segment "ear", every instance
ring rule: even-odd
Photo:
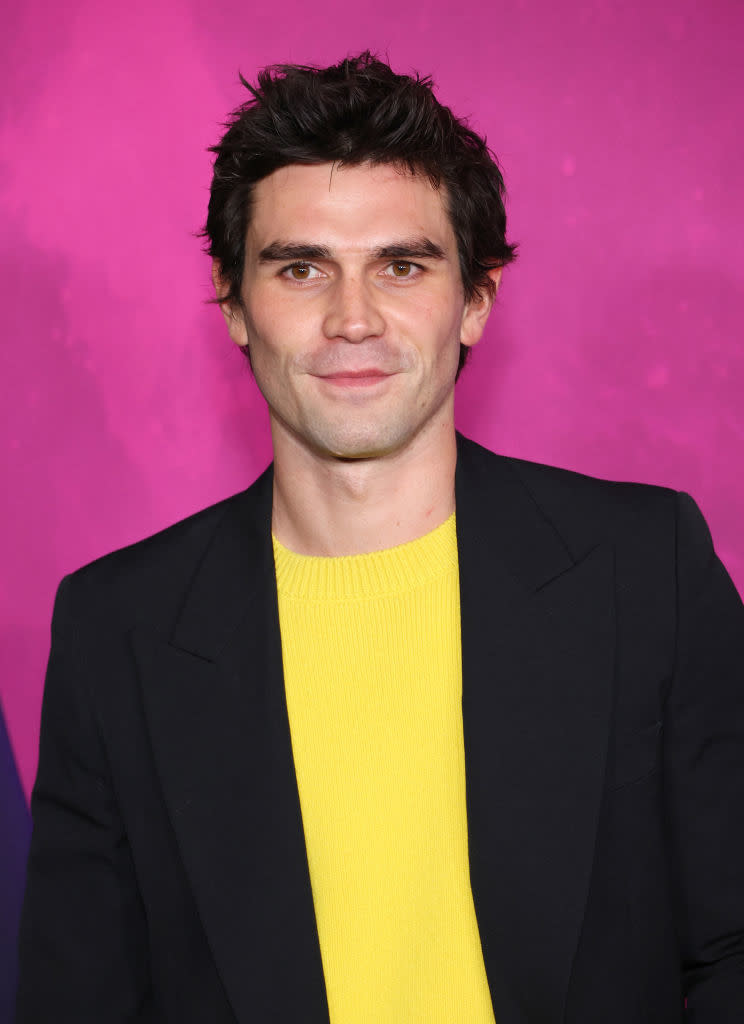
[[[481,294],[468,302],[464,309],[460,335],[460,342],[468,347],[475,345],[480,339],[487,322],[496,295],[500,284],[503,268],[499,267],[488,270],[488,275],[494,287],[490,290],[482,290]]]
[[[221,265],[217,259],[213,259],[212,266],[212,278],[217,298],[231,338],[241,347],[247,346],[247,335],[243,313],[239,304],[228,298],[230,289],[229,285],[223,277]]]

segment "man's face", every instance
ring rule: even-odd
[[[453,418],[453,390],[461,342],[470,346],[479,339],[491,304],[487,300],[465,305],[455,236],[445,209],[443,191],[434,189],[426,178],[386,165],[339,166],[331,163],[311,166],[290,165],[257,183],[247,237],[242,294],[243,309],[224,310],[232,338],[240,345],[248,345],[254,377],[269,406],[274,444],[293,443],[322,456],[355,459],[385,456],[406,448],[424,432],[448,426]]]

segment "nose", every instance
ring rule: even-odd
[[[333,289],[329,291],[329,302],[324,319],[323,327],[325,336],[330,340],[338,339],[357,344],[371,338],[380,336],[384,332],[385,323],[374,293],[374,286],[359,277],[350,275],[337,281]]]

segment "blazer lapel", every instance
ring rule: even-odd
[[[471,884],[497,1024],[561,1020],[573,958],[578,942],[591,872],[607,751],[614,659],[613,550],[600,545],[575,563],[508,461],[458,437],[457,521],[461,598],[463,665],[463,717]]]
[[[507,461],[458,437],[457,516],[463,647],[463,711],[471,884],[497,1024],[560,1020],[588,890],[606,757],[613,663],[612,551],[599,546],[575,562]],[[329,1019],[285,700],[271,536],[271,468],[246,492],[230,502],[194,579],[171,637],[139,627],[132,636],[155,759],[170,816],[215,960],[238,1020],[292,1020],[328,1024]]]
[[[140,628],[133,638],[154,754],[169,812],[213,954],[238,1021],[298,1020],[328,1024],[329,1019],[285,699],[270,524],[271,520],[272,477],[270,468],[249,490],[229,504],[193,582],[172,637],[160,637]]]

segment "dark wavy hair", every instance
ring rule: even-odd
[[[230,115],[223,138],[209,150],[216,154],[206,225],[202,234],[207,240],[207,252],[220,263],[222,277],[229,290],[218,302],[239,302],[244,268],[245,244],[255,184],[285,165],[336,162],[341,165],[394,164],[427,176],[434,188],[444,187],[447,209],[457,241],[462,282],[467,302],[494,288],[487,271],[509,264],[515,257],[515,246],[507,243],[503,179],[496,159],[484,140],[435,98],[431,77],[396,75],[389,66],[368,51],[327,68],[299,65],[275,65],[260,71],[256,88],[239,76],[252,97]],[[470,349],[461,345],[459,373]]]

